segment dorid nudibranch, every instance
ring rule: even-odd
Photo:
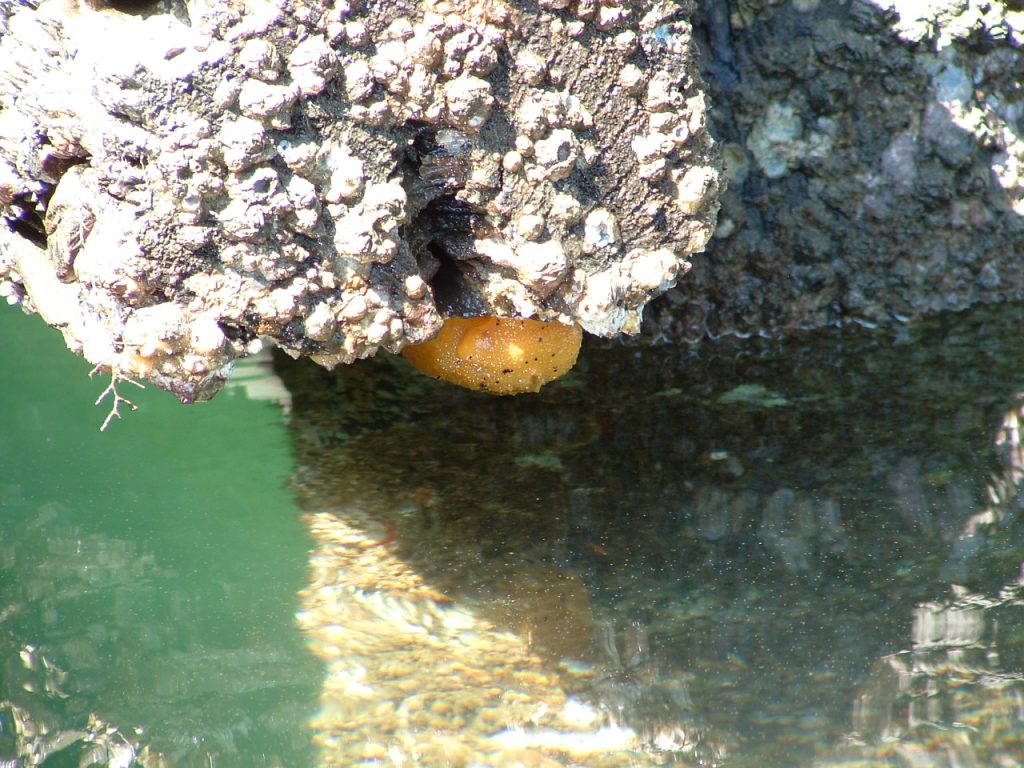
[[[579,326],[533,320],[495,317],[448,318],[438,335],[423,343],[405,346],[403,355],[421,372],[467,388],[502,395],[536,392],[544,385],[568,372],[576,362],[582,341],[582,332]]]

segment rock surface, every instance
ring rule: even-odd
[[[1024,292],[1024,174],[1024,127],[1019,74],[1024,68],[1024,13],[1017,2],[862,0],[842,4],[803,0],[708,0],[695,20],[711,102],[711,129],[721,143],[728,181],[715,238],[684,280],[651,308],[649,331],[671,340],[768,333],[853,322],[871,326],[981,303],[1020,299]]]
[[[872,326],[1024,296],[1024,148],[1020,86],[1024,15],[1013,3],[859,0],[843,6],[811,0],[708,0],[700,6],[652,0],[545,0],[539,4],[410,0],[385,4],[268,2],[232,8],[218,2],[42,0],[0,6],[0,216],[0,292],[63,330],[71,348],[116,375],[145,377],[189,400],[207,397],[221,385],[235,359],[269,341],[328,366],[426,339],[446,315],[497,314],[577,322],[593,334],[636,333],[645,302],[647,333],[672,342],[855,323]],[[721,179],[712,134],[721,147],[726,171]]]
[[[447,314],[526,316],[577,323],[595,334],[636,333],[644,304],[671,286],[712,236],[719,192],[718,154],[706,129],[706,104],[691,37],[690,4],[653,0],[543,0],[538,5],[468,0],[409,0],[385,3],[274,2],[46,0],[0,6],[0,217],[0,292],[61,330],[70,348],[115,377],[143,377],[189,401],[208,398],[223,384],[235,359],[258,350],[264,339],[329,367],[430,337]]]

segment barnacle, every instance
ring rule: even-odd
[[[412,142],[412,151],[414,163],[418,166],[418,176],[424,182],[435,187],[451,190],[458,190],[465,186],[470,170],[469,156],[470,144],[464,135],[451,129],[421,129]]]
[[[495,317],[453,318],[447,319],[439,334],[426,342],[404,347],[403,353],[413,366],[425,374],[468,388],[503,395],[537,392],[543,385],[565,374],[575,364],[582,341],[582,332],[579,326],[533,320]]]

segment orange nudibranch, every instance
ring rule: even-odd
[[[579,326],[533,320],[495,317],[453,318],[447,319],[438,335],[426,342],[405,346],[403,355],[421,372],[466,388],[502,395],[536,392],[545,384],[565,374],[576,363],[582,340],[582,332]]]

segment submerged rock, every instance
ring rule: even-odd
[[[817,340],[720,342],[693,352],[594,346],[573,372],[533,398],[490,398],[418,377],[398,361],[384,356],[330,373],[281,358],[278,369],[294,396],[295,488],[315,542],[301,623],[316,653],[328,662],[318,727],[327,764],[352,762],[366,745],[394,744],[398,765],[417,749],[467,755],[466,764],[501,765],[522,747],[541,765],[754,765],[883,764],[886,753],[956,743],[986,766],[1002,751],[1021,761],[1017,700],[1021,694],[1021,485],[1024,469],[1018,309],[989,311],[872,335],[852,328]],[[574,754],[584,732],[595,753]],[[625,741],[600,742],[605,725]]]

